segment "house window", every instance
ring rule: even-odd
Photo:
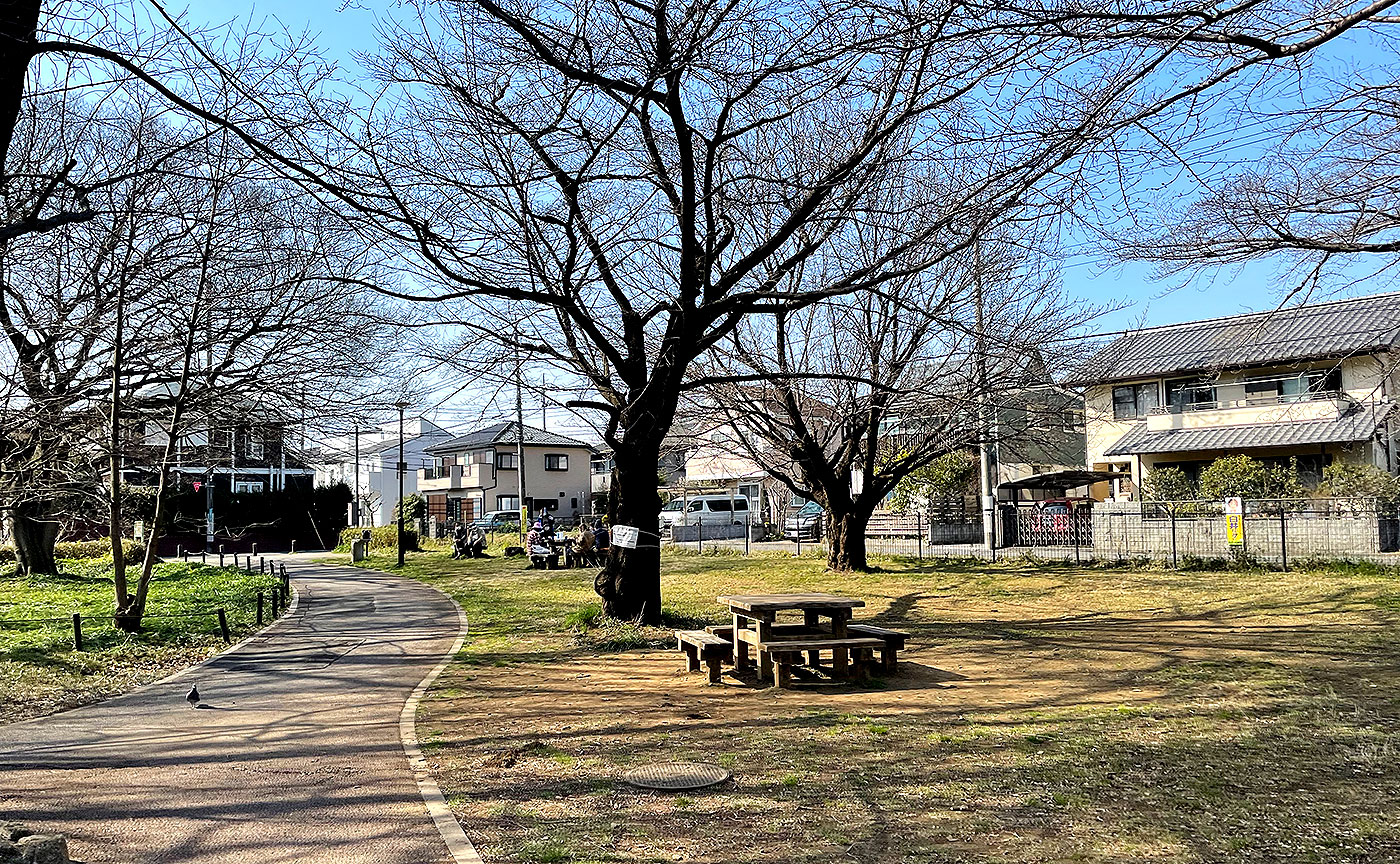
[[[496,468],[505,470],[514,470],[518,468],[518,454],[514,452],[497,452],[495,457],[496,461]]]
[[[253,482],[245,481],[240,481],[235,483],[235,493],[261,493],[264,489],[264,483],[260,481]]]
[[[1217,407],[1214,382],[1198,379],[1177,379],[1166,382],[1166,401],[1173,413]]]
[[[1149,410],[1158,406],[1158,390],[1155,382],[1117,386],[1113,388],[1114,419],[1136,419],[1146,416]]]
[[[552,471],[568,471],[568,459],[567,455],[561,454],[545,454],[545,470]]]
[[[467,458],[471,464],[492,464],[495,451],[489,450],[473,451]]]
[[[1333,368],[1312,370],[1296,375],[1273,376],[1248,379],[1245,383],[1247,401],[1259,404],[1305,401],[1320,394],[1330,393],[1342,390],[1340,368]]]
[[[496,509],[503,511],[519,511],[519,497],[515,495],[498,495]]]
[[[245,450],[245,455],[251,459],[262,459],[264,456],[264,442],[260,441],[255,441],[250,438],[246,441]]]

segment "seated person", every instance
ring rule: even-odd
[[[587,525],[581,522],[576,532],[571,545],[565,548],[569,566],[583,566],[592,560],[594,545],[594,533]]]
[[[608,530],[600,518],[594,530],[594,548],[595,554],[599,559],[606,555],[610,545],[610,538]]]
[[[465,530],[462,542],[463,556],[470,558],[479,558],[484,556],[484,552],[487,542],[486,534],[480,526],[473,524]]]
[[[526,550],[532,565],[537,569],[548,569],[550,559],[556,557],[554,552],[549,543],[551,535],[545,533],[541,521],[537,519],[526,536]]]

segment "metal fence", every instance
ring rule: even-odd
[[[1307,559],[1368,560],[1400,565],[1400,516],[1395,507],[1371,498],[1270,499],[1243,500],[1236,536],[1227,529],[1227,515],[1222,501],[1134,502],[1101,502],[1060,512],[1034,506],[1002,506],[998,512],[996,550],[988,550],[981,542],[982,524],[963,518],[953,522],[923,514],[878,514],[871,522],[866,545],[868,554],[917,558],[946,557],[1002,558],[1019,556],[1086,563],[1154,563],[1171,567],[1209,566],[1236,561],[1287,567]],[[691,525],[662,533],[662,544],[702,552],[728,549],[745,554],[762,550],[781,550],[796,554],[825,554],[827,543],[822,534],[777,539],[752,525]]]

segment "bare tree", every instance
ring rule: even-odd
[[[1039,251],[1016,242],[979,243],[973,251],[880,291],[827,300],[799,312],[750,318],[711,352],[710,362],[696,381],[707,385],[702,408],[729,443],[798,495],[816,500],[824,507],[831,569],[866,569],[866,532],[870,517],[900,482],[948,452],[976,447],[982,434],[978,418],[984,407],[1017,402],[1034,406],[1028,392],[1051,384],[1046,361],[1054,363],[1054,349],[1094,313],[1062,299]],[[1033,408],[1018,415],[1024,428],[1044,421]],[[1001,424],[992,435],[1011,438],[1028,430]],[[1053,420],[1059,427],[1062,412],[1056,409]]]
[[[599,411],[604,440],[617,457],[613,522],[654,532],[660,505],[655,485],[657,459],[692,363],[752,314],[796,313],[826,298],[876,289],[931,267],[1010,211],[1063,212],[1135,147],[1167,147],[1187,136],[1227,81],[1255,84],[1360,23],[1370,23],[1395,2],[1217,7],[1185,3],[1143,12],[1109,4],[843,6],[824,3],[731,6],[555,1],[532,4],[480,0],[432,6],[433,19],[390,28],[373,72],[383,90],[328,113],[315,98],[301,115],[281,110],[238,127],[272,161],[410,257],[415,270],[400,293],[449,305],[441,320],[553,364],[597,393],[572,407]],[[656,623],[660,615],[658,547],[646,541],[636,549],[615,548],[595,585],[610,615]],[[884,234],[877,252],[848,262],[829,251],[867,224],[889,225],[886,192],[898,185],[901,232]],[[821,256],[823,271],[793,283],[790,274]]]
[[[1333,271],[1357,264],[1375,274],[1393,274],[1400,254],[1400,87],[1393,56],[1391,66],[1359,71],[1341,80],[1311,80],[1311,92],[1319,94],[1315,102],[1296,105],[1281,113],[1256,112],[1250,119],[1259,152],[1245,167],[1202,159],[1189,186],[1143,217],[1143,228],[1118,250],[1119,257],[1158,261],[1167,272],[1194,271],[1268,258],[1288,263],[1300,277],[1291,294],[1308,295]]]

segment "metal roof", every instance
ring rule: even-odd
[[[1104,456],[1114,456],[1205,451],[1238,451],[1252,449],[1355,442],[1369,440],[1393,407],[1391,403],[1356,408],[1334,419],[1327,419],[1149,431],[1145,422],[1138,423],[1105,452]]]
[[[999,483],[999,488],[1016,490],[1023,489],[1050,490],[1075,488],[1122,477],[1131,478],[1131,472],[1106,471],[1079,469],[1067,469],[1031,475],[1016,480]]]
[[[435,454],[455,452],[476,448],[503,445],[514,445],[518,442],[517,426],[516,422],[504,422],[491,425],[426,448],[426,452]],[[528,446],[540,446],[593,449],[588,443],[525,425],[524,444]]]
[[[1156,376],[1171,373],[1188,373],[1362,354],[1392,348],[1400,337],[1400,293],[1389,293],[1331,302],[1291,307],[1257,313],[1150,328],[1127,333],[1096,353],[1082,368],[1072,375],[1069,383],[1088,384]]]

